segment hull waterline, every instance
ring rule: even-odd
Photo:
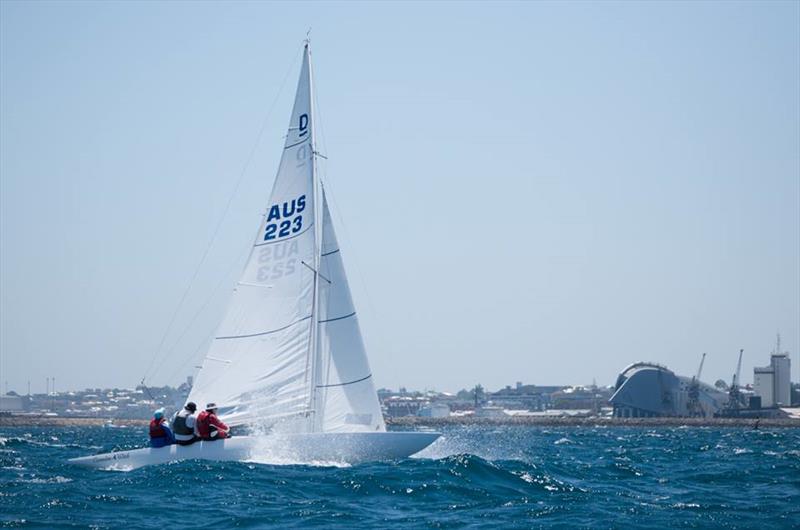
[[[324,464],[354,464],[371,461],[385,461],[406,458],[421,451],[435,441],[441,434],[430,432],[372,432],[368,433],[323,433],[270,435],[264,436],[244,436],[209,442],[197,442],[188,446],[173,445],[160,448],[148,448],[108,453],[70,459],[69,463],[87,467],[116,470],[130,470],[149,465],[165,464],[174,461],[193,459],[224,461],[251,461],[281,464],[319,463]]]

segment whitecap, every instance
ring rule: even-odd
[[[73,482],[73,479],[72,479],[58,475],[57,476],[48,478],[39,478],[21,479],[19,482],[35,484],[59,484]]]
[[[697,503],[684,503],[680,502],[672,505],[673,508],[685,509],[688,508],[700,508],[700,505]]]

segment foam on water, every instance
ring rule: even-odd
[[[396,462],[347,465],[337,462],[299,462],[287,456],[286,448],[265,445],[256,449],[248,462],[189,461],[142,468],[128,473],[110,473],[66,465],[66,458],[144,445],[144,430],[91,428],[36,429],[3,429],[1,446],[12,453],[0,452],[0,526],[127,528],[181,527],[187,512],[202,527],[280,527],[371,528],[492,527],[515,528],[546,527],[618,527],[623,520],[635,521],[636,527],[796,528],[800,522],[800,428],[765,431],[693,429],[482,427],[447,427],[442,438],[416,457]]]

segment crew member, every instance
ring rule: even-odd
[[[172,428],[175,438],[175,442],[179,445],[189,445],[200,439],[195,435],[196,413],[196,404],[192,402],[188,402],[183,409],[175,413],[172,420]]]
[[[216,414],[217,410],[217,405],[213,402],[207,404],[206,409],[197,416],[196,424],[198,436],[203,440],[215,440],[229,437],[229,427],[219,419]]]
[[[149,425],[149,429],[150,443],[151,447],[158,448],[170,445],[175,443],[175,438],[173,433],[164,417],[164,408],[159,408],[154,413],[153,418]]]

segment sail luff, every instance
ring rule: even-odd
[[[319,311],[319,274],[322,232],[319,203],[319,185],[317,171],[316,146],[316,123],[312,60],[311,55],[310,42],[306,41],[305,50],[308,65],[307,76],[309,94],[310,124],[311,170],[311,178],[314,200],[314,253],[313,257],[314,285],[311,322],[312,330],[310,344],[311,351],[310,404],[310,432],[316,432],[321,425],[321,408],[318,393],[320,365],[319,331],[317,323]]]
[[[313,254],[307,268],[313,273],[311,309],[309,323],[309,340],[307,346],[305,379],[308,387],[308,397],[305,414],[307,431],[315,432],[315,402],[317,354],[316,340],[317,332],[315,324],[319,301],[318,296],[318,263],[319,245],[318,230],[319,226],[317,200],[316,171],[314,151],[314,133],[313,91],[311,72],[310,42],[306,41],[304,51],[305,76],[301,76],[300,83],[305,83],[308,91],[309,106],[308,119],[308,135],[307,140],[310,151],[310,182],[313,207],[312,211],[313,225],[312,239],[313,243]]]
[[[312,212],[313,222],[313,252],[310,267],[313,274],[312,288],[311,316],[309,324],[308,359],[306,378],[308,382],[308,402],[306,414],[307,422],[307,430],[314,433],[317,429],[317,407],[316,396],[318,364],[318,332],[316,322],[319,311],[319,264],[321,223],[319,214],[318,199],[319,195],[318,191],[315,147],[315,116],[310,43],[307,39],[304,49],[306,67],[305,72],[305,78],[301,81],[306,83],[308,92],[308,128],[309,132],[308,143],[310,154],[310,176],[313,208]]]

